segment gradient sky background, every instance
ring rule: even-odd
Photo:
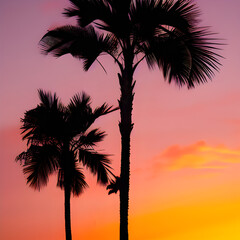
[[[233,240],[240,239],[240,85],[239,77],[240,49],[239,13],[240,5],[239,0],[198,0],[197,3],[202,12],[202,25],[212,26],[212,31],[217,32],[219,37],[224,39],[222,67],[213,80],[192,90],[185,88],[180,89],[175,85],[169,85],[164,81],[159,70],[149,71],[145,63],[140,65],[135,75],[137,81],[133,115],[134,127],[132,139],[130,202],[130,217],[129,222],[130,240],[188,240],[192,239]],[[14,160],[17,155],[26,148],[26,144],[20,140],[20,119],[26,110],[36,107],[38,102],[37,89],[41,88],[57,93],[65,104],[76,93],[83,90],[92,96],[93,107],[99,105],[105,101],[116,106],[120,94],[117,77],[117,69],[110,58],[104,56],[100,59],[107,71],[107,75],[96,62],[88,73],[83,72],[81,63],[70,56],[65,56],[59,59],[41,55],[38,42],[49,28],[69,23],[61,14],[63,8],[69,5],[67,0],[14,0],[8,1],[0,0],[0,110],[0,154],[1,158],[0,177],[0,239],[7,240],[19,239],[30,240],[64,240],[64,215],[63,192],[56,187],[56,176],[51,177],[48,186],[39,192],[28,187],[20,166]],[[119,208],[118,195],[108,196],[104,187],[96,186],[96,179],[87,174],[87,180],[90,186],[80,197],[72,199],[72,223],[73,239],[97,239],[118,240]],[[113,167],[119,175],[120,151],[120,136],[118,131],[119,111],[99,120],[95,125],[108,133],[106,139],[99,147],[112,155]]]

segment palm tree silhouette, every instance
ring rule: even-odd
[[[40,104],[35,108],[26,112],[22,121],[22,128],[23,140],[27,140],[28,149],[17,156],[16,161],[19,161],[23,167],[23,172],[27,177],[27,183],[35,189],[40,190],[42,186],[47,185],[49,177],[52,173],[57,172],[58,174],[57,186],[64,190],[65,202],[65,222],[66,240],[71,240],[70,201],[70,195],[79,196],[87,186],[81,165],[87,167],[95,175],[97,175],[97,182],[105,185],[110,181],[111,171],[109,156],[93,150],[97,143],[103,140],[105,133],[98,129],[88,130],[89,128],[97,118],[116,110],[109,106],[105,103],[93,110],[90,105],[90,97],[84,93],[75,95],[67,106],[64,106],[56,96],[39,89]]]
[[[130,135],[133,128],[132,117],[132,112],[135,82],[133,79],[134,72],[138,65],[145,59],[149,67],[152,68],[156,65],[162,70],[164,77],[169,83],[174,82],[180,86],[186,85],[191,88],[212,78],[219,65],[218,42],[212,35],[207,27],[199,27],[199,11],[192,0],[70,0],[72,6],[66,9],[63,14],[68,17],[77,17],[77,26],[68,25],[56,28],[46,33],[40,41],[43,52],[47,54],[50,53],[58,57],[70,53],[73,57],[83,60],[83,68],[87,71],[100,55],[107,54],[111,56],[117,64],[120,72],[118,74],[121,92],[119,103],[121,119],[119,125],[121,136],[121,144],[122,148],[121,152],[120,195],[120,240],[128,240],[128,218],[129,196],[130,154]]]

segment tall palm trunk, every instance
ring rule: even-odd
[[[71,227],[71,223],[70,204],[70,194],[71,196],[70,182],[71,166],[70,166],[72,158],[71,157],[69,150],[69,143],[68,139],[65,139],[65,141],[63,145],[63,161],[64,179],[64,186],[65,204],[64,202],[65,210],[65,228],[66,240],[72,240]]]
[[[129,193],[130,171],[130,135],[133,127],[132,120],[132,115],[133,95],[134,97],[133,90],[134,87],[133,78],[132,60],[130,57],[129,61],[126,61],[125,69],[118,75],[120,84],[121,91],[121,95],[119,103],[121,119],[119,126],[120,131],[121,135],[121,147],[122,145],[121,154],[121,170],[120,177],[121,181],[120,194],[120,240],[128,240],[128,220],[129,198]]]
[[[66,240],[72,240],[71,227],[70,210],[70,189],[68,184],[65,184],[64,192],[65,198],[65,228]]]

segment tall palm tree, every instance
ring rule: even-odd
[[[118,75],[121,92],[119,103],[121,119],[119,125],[121,136],[121,147],[120,200],[120,240],[128,240],[128,218],[129,196],[130,150],[130,135],[133,128],[132,117],[132,112],[135,82],[133,79],[134,72],[141,61],[146,60],[150,69],[157,65],[163,73],[164,77],[169,83],[174,82],[181,86],[186,85],[190,88],[205,82],[213,76],[219,65],[218,44],[217,40],[213,37],[211,32],[205,27],[199,27],[199,11],[192,0],[69,0],[72,6],[66,9],[63,14],[68,17],[77,17],[77,26],[68,25],[56,28],[46,33],[40,41],[43,52],[47,54],[50,53],[58,57],[69,53],[75,58],[83,60],[83,68],[87,71],[100,55],[106,54],[111,56],[120,69]]]
[[[93,150],[97,143],[103,140],[105,133],[98,129],[88,130],[95,120],[99,117],[115,110],[110,107],[105,103],[101,106],[93,110],[90,105],[90,97],[84,93],[75,95],[67,106],[64,106],[56,96],[46,92],[39,90],[40,104],[35,108],[26,112],[22,120],[22,128],[23,140],[27,140],[28,149],[17,156],[16,161],[20,161],[23,167],[23,172],[27,177],[27,183],[35,189],[39,189],[48,183],[49,176],[56,171],[58,175],[57,186],[64,190],[65,200],[65,222],[66,240],[71,240],[70,201],[70,195],[79,196],[87,186],[81,166],[85,166],[95,175],[97,175],[97,181],[101,184],[106,184],[110,181],[111,172],[110,161],[107,155]]]

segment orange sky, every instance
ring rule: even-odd
[[[129,229],[131,240],[206,240],[240,240],[240,104],[239,59],[240,53],[239,10],[240,4],[238,0],[227,1],[223,0],[214,1],[198,0],[198,5],[202,11],[202,24],[212,26],[212,30],[219,33],[219,37],[224,39],[222,67],[211,82],[192,90],[180,89],[174,84],[170,86],[162,80],[162,74],[156,69],[150,72],[143,62],[134,76],[137,81],[133,115],[134,127],[132,135],[132,144]],[[70,22],[59,14],[68,4],[68,0],[42,0],[38,1],[22,0],[0,1],[0,79],[1,83],[0,92],[0,151],[1,155],[0,182],[0,239],[7,240],[23,239],[28,240],[64,240],[64,219],[63,192],[56,187],[56,177],[52,177],[47,187],[38,192],[28,187],[19,165],[14,162],[15,156],[25,149],[25,143],[21,142],[19,127],[19,120],[25,112],[38,104],[37,89],[55,91],[65,103],[78,91],[85,91],[92,96],[94,106],[107,102],[116,106],[120,94],[117,78],[117,69],[108,57],[100,59],[107,71],[107,75],[97,63],[87,72],[83,72],[81,63],[69,56],[58,59],[41,55],[37,44],[48,28]],[[90,187],[78,198],[72,198],[72,223],[73,239],[94,239],[117,240],[119,233],[119,204],[118,195],[108,196],[104,187],[96,186],[96,179],[87,174],[87,180]],[[119,113],[116,112],[99,120],[95,125],[106,131],[108,135],[100,147],[112,155],[114,171],[119,175],[120,145],[120,136],[118,130]]]

